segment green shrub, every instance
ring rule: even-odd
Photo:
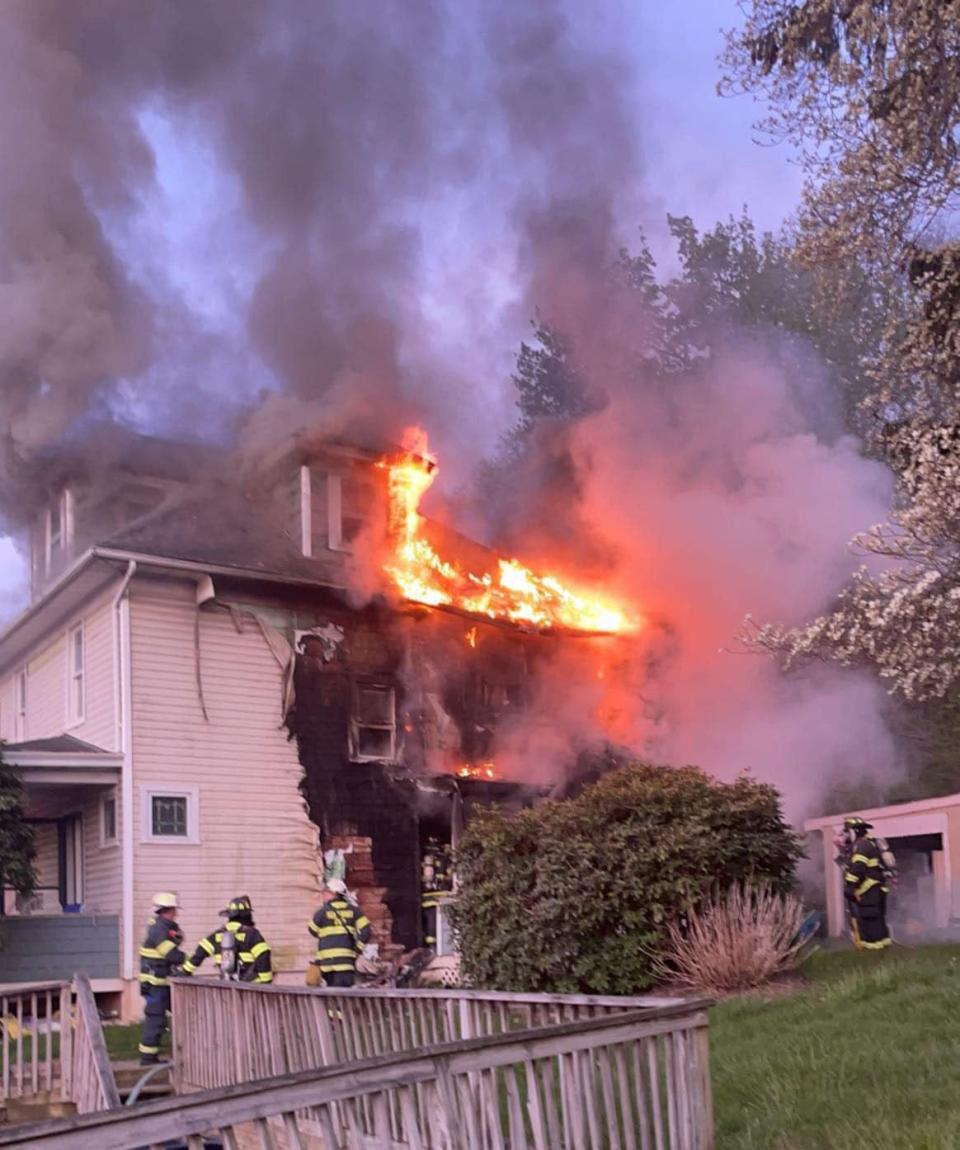
[[[648,987],[656,980],[655,959],[669,924],[714,892],[740,881],[768,882],[774,890],[788,890],[801,849],[799,841],[783,820],[777,790],[743,775],[731,784],[719,783],[694,767],[674,768],[635,764],[608,775],[571,800],[554,801],[511,817],[491,808],[474,816],[457,853],[460,893],[452,915],[459,938],[464,973],[473,985],[511,990],[630,994]]]

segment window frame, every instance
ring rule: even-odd
[[[69,487],[63,487],[48,507],[45,514],[45,533],[44,544],[45,572],[48,576],[53,569],[55,556],[69,555],[73,538],[73,497]]]
[[[99,806],[99,821],[100,843],[102,849],[119,845],[119,802],[116,788],[112,788],[101,796]],[[106,818],[106,810],[109,803],[113,803],[113,836],[107,835]]]
[[[140,841],[144,843],[187,845],[195,845],[200,842],[199,825],[199,788],[176,784],[166,785],[160,783],[141,787],[141,828]],[[187,832],[184,836],[154,833],[153,824],[153,802],[154,798],[177,798],[186,800]]]
[[[396,687],[391,683],[373,680],[358,680],[353,682],[349,737],[349,753],[351,762],[395,762],[398,754],[398,729],[396,703]],[[365,689],[383,691],[389,695],[391,719],[389,723],[360,722],[359,706],[360,692]],[[388,756],[362,754],[360,748],[360,730],[388,731],[390,736],[390,752]]]
[[[87,686],[86,681],[86,655],[87,651],[85,625],[82,620],[67,631],[66,687],[67,693],[67,729],[82,725],[86,719]],[[76,663],[76,643],[78,636],[80,643],[80,667]],[[77,695],[79,683],[79,706]]]
[[[28,687],[28,669],[25,665],[14,675],[14,743],[21,743],[27,740],[27,725],[29,694]]]

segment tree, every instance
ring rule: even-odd
[[[18,774],[4,763],[0,754],[0,880],[4,886],[24,895],[31,894],[37,884],[33,863],[36,853],[34,827],[25,820],[23,784]]]
[[[902,474],[900,498],[889,522],[864,532],[855,542],[873,562],[865,566],[829,613],[794,631],[767,625],[749,637],[791,661],[814,656],[874,666],[894,690],[913,700],[947,696],[960,678],[960,371],[960,248],[950,233],[960,201],[960,0],[802,0],[753,0],[745,27],[728,36],[726,88],[761,92],[768,100],[767,132],[795,143],[808,174],[800,223],[799,259],[818,272],[860,259],[904,280],[905,310],[889,316],[880,353],[870,368],[881,383],[878,398],[894,403],[881,434]]]
[[[782,892],[790,887],[796,862],[802,853],[798,839],[783,821],[777,790],[745,776],[725,785],[695,769],[634,764],[605,776],[573,799],[550,802],[512,817],[491,808],[474,815],[457,855],[460,889],[454,913],[465,973],[475,985],[530,991],[635,993],[656,981],[656,953],[666,938],[668,924],[718,890],[740,881],[768,882]]]

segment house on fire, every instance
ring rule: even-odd
[[[387,533],[387,497],[380,453],[335,443],[295,443],[240,475],[199,449],[134,437],[106,466],[81,457],[45,460],[32,487],[45,493],[33,519],[31,604],[0,636],[0,729],[6,761],[21,771],[37,836],[39,889],[29,900],[3,890],[5,946],[0,953],[0,981],[61,977],[83,967],[108,1005],[130,1018],[139,1012],[136,954],[154,890],[173,889],[182,897],[181,924],[191,945],[212,928],[229,897],[248,893],[273,951],[279,980],[301,981],[313,947],[306,925],[316,907],[324,848],[348,849],[348,877],[382,942],[411,948],[421,942],[421,846],[429,835],[449,840],[477,802],[528,803],[524,788],[485,777],[493,732],[504,717],[525,705],[537,663],[559,638],[377,595],[360,598],[351,589]],[[489,563],[489,552],[432,525],[444,545]]]

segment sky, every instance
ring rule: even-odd
[[[736,0],[690,0],[674,7],[646,0],[629,8],[636,33],[632,37],[634,118],[642,135],[642,178],[635,190],[635,211],[627,210],[645,230],[660,263],[670,264],[664,216],[690,214],[702,228],[747,208],[761,228],[776,228],[797,204],[801,177],[783,149],[757,146],[750,126],[758,111],[749,99],[720,99],[716,93],[722,28],[739,22]],[[112,239],[143,284],[169,283],[185,307],[222,336],[215,350],[197,347],[196,372],[228,375],[238,400],[272,386],[264,363],[231,348],[230,336],[270,252],[263,239],[243,225],[239,190],[230,176],[212,167],[204,137],[171,123],[161,108],[147,107],[140,113],[140,125],[154,153],[155,181],[139,212],[124,217]],[[452,360],[459,344],[470,337],[470,320],[476,301],[462,307],[455,252],[462,227],[470,228],[471,201],[467,194],[456,210],[437,214],[436,256],[418,310]],[[517,344],[515,331],[507,329],[490,357],[491,371],[505,382],[485,399],[480,435],[492,444],[512,414],[512,399],[505,384]],[[0,538],[0,620],[7,620],[24,606],[27,592],[26,563],[12,540]],[[485,258],[486,300],[507,305],[512,289],[510,264],[499,260],[492,235],[487,251],[471,232]],[[595,4],[578,7],[579,20],[604,22],[615,6]],[[164,411],[152,411],[151,429],[164,431]],[[126,414],[135,420],[140,414],[134,397]],[[435,206],[424,202],[419,209],[429,215]]]

